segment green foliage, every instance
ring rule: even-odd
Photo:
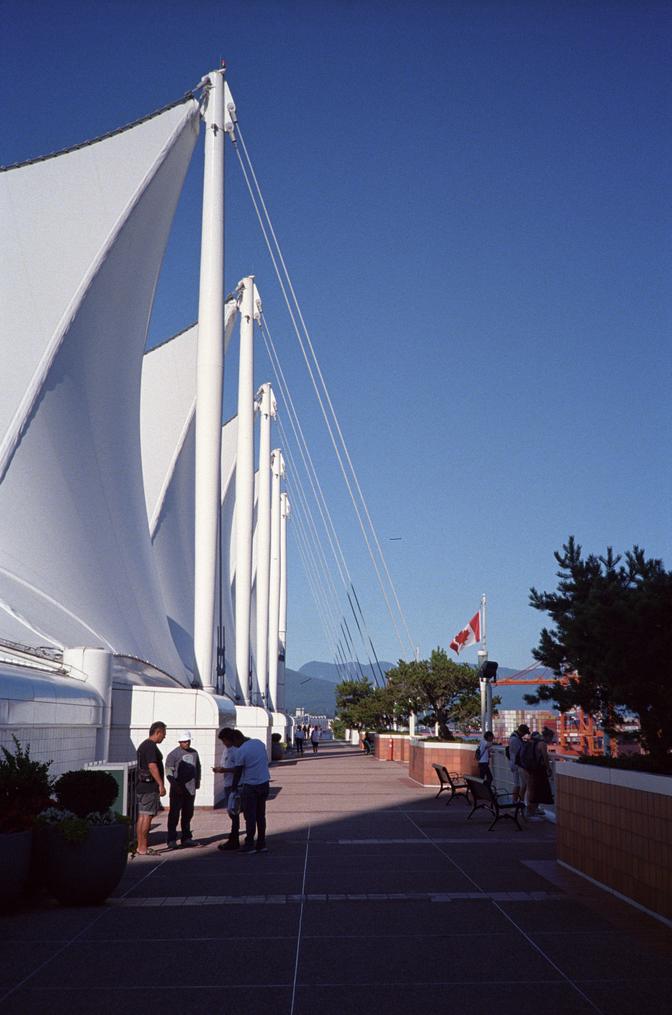
[[[452,723],[459,729],[468,728],[478,721],[480,710],[479,684],[477,672],[468,664],[458,664],[449,659],[445,650],[438,648],[432,651],[429,660],[407,662],[400,660],[396,666],[388,672],[388,693],[395,703],[398,714],[407,716],[410,710],[419,715],[425,714],[428,722],[438,722],[440,739],[450,740],[454,739],[448,723]]]
[[[1,748],[3,757],[0,761],[0,832],[16,832],[23,831],[31,827],[37,814],[48,805],[53,782],[49,775],[49,767],[52,762],[43,763],[31,760],[29,744],[24,751],[18,739],[13,735],[14,747],[14,754],[5,747]]]
[[[568,676],[568,682],[539,688],[536,695],[525,696],[530,703],[552,700],[563,713],[576,706],[599,719],[609,734],[617,733],[625,712],[635,712],[639,718],[642,744],[652,756],[662,761],[672,748],[672,695],[670,689],[672,650],[672,572],[665,571],[661,560],[647,559],[643,550],[636,546],[622,557],[609,548],[605,556],[583,556],[581,548],[571,536],[561,552],[556,552],[558,587],[556,593],[541,593],[531,588],[530,603],[536,609],[548,613],[555,627],[543,629],[533,656],[560,676]]]
[[[344,740],[347,727],[347,724],[341,718],[333,720],[332,725],[332,731],[335,740]]]
[[[650,755],[638,755],[613,757],[581,755],[577,760],[579,764],[586,764],[613,769],[629,771],[638,771],[650,774],[672,776],[672,756],[668,755],[661,759],[655,758]]]
[[[72,812],[82,819],[93,812],[106,813],[118,795],[118,787],[114,778],[107,772],[92,770],[69,771],[59,778],[55,785],[56,794],[62,807]]]
[[[344,724],[344,728],[359,729],[369,728],[384,729],[394,722],[394,702],[387,687],[375,689],[367,678],[345,680],[336,685],[336,698],[338,717]]]

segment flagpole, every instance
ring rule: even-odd
[[[481,729],[483,734],[492,729],[492,690],[490,681],[481,676],[479,680],[481,704]],[[478,650],[479,670],[481,674],[488,660],[487,639],[487,596],[482,593],[480,608],[480,639],[482,648]]]

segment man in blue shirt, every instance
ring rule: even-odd
[[[266,804],[269,794],[270,775],[266,745],[259,740],[245,738],[240,731],[236,729],[235,734],[236,757],[232,790],[240,787],[242,808],[246,827],[246,842],[241,852],[248,854],[267,852],[265,841],[266,833]]]

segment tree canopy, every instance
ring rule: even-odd
[[[432,715],[430,719],[438,723],[440,736],[445,739],[452,739],[449,722],[461,728],[478,723],[480,711],[479,680],[477,670],[466,664],[458,664],[449,659],[444,649],[436,648],[428,660],[409,662],[401,661],[387,673],[388,690],[397,705],[397,710],[403,709],[404,715],[411,711],[421,714],[431,709]]]
[[[672,573],[665,570],[661,560],[646,558],[644,550],[636,546],[624,555],[616,555],[610,546],[604,556],[582,555],[582,547],[571,536],[561,551],[554,554],[559,567],[557,592],[530,591],[530,603],[536,609],[548,613],[555,627],[542,629],[538,646],[533,652],[535,658],[568,681],[539,688],[536,695],[525,696],[530,703],[552,700],[562,712],[578,706],[601,721],[608,733],[616,733],[626,712],[636,713],[640,724],[642,745],[655,757],[664,757],[672,748]]]

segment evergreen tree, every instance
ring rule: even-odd
[[[611,735],[617,732],[626,712],[635,712],[639,719],[641,744],[655,759],[664,759],[672,747],[672,572],[665,571],[661,560],[647,559],[643,550],[636,545],[622,557],[609,548],[605,556],[582,556],[582,549],[571,536],[561,552],[554,553],[559,566],[557,592],[548,593],[530,589],[531,606],[548,614],[555,626],[543,629],[533,657],[569,681],[539,688],[536,695],[525,696],[529,703],[552,700],[563,713],[577,706],[597,718]]]

